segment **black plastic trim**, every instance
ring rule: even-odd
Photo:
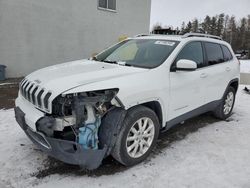
[[[25,122],[25,115],[23,111],[18,107],[16,107],[15,110],[15,116],[18,123],[23,130],[33,143],[40,149],[49,155],[61,161],[69,164],[78,165],[84,168],[91,170],[98,168],[101,164],[103,159],[104,158],[107,151],[107,146],[102,149],[95,150],[89,149],[90,150],[85,149],[79,144],[75,142],[63,140],[47,137],[42,134],[35,131],[28,127],[28,126]]]
[[[171,120],[167,122],[165,127],[163,131],[169,130],[171,128],[175,125],[176,125],[186,120],[191,118],[202,114],[213,110],[221,103],[222,99],[220,100],[214,101],[204,105],[198,108],[184,114]]]
[[[125,107],[121,100],[116,96],[115,95],[115,99],[119,104],[121,108],[122,106],[123,110]]]
[[[117,140],[117,138],[123,125],[123,122],[125,118],[126,114],[127,111],[122,108],[115,108],[111,110],[102,118],[102,120],[98,135],[99,137],[100,145],[101,147],[105,147],[105,145],[108,149],[106,155],[106,156],[110,155],[111,152]]]
[[[175,70],[178,71],[195,71],[197,69],[193,68],[192,69],[190,68],[177,68],[177,66]]]
[[[238,82],[238,87],[239,85],[239,78],[234,78],[236,79],[231,80],[228,84],[224,93],[222,97],[225,95],[228,89],[232,83],[237,82]],[[237,87],[237,89],[238,89],[238,88]],[[237,90],[236,91],[237,93]]]

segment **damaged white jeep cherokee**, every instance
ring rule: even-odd
[[[187,119],[212,110],[217,118],[226,119],[231,115],[239,82],[239,64],[229,44],[215,36],[193,33],[182,36],[138,36],[124,41],[104,51],[90,60],[82,60],[53,66],[39,70],[27,76],[20,84],[20,89],[15,108],[16,119],[29,138],[41,149],[49,155],[66,163],[79,165],[88,169],[96,169],[105,157],[111,155],[118,161],[124,165],[134,165],[144,160],[149,154],[155,145],[160,131],[167,130],[173,126]]]

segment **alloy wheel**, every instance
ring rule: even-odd
[[[129,131],[127,136],[126,143],[126,147],[128,155],[133,158],[138,158],[144,155],[149,149],[154,139],[155,133],[155,127],[153,122],[150,118],[146,117],[142,118],[141,118],[135,122]]]
[[[229,92],[227,95],[226,100],[225,98],[224,110],[223,110],[225,115],[228,115],[230,113],[233,106],[234,100],[234,93],[233,92]]]

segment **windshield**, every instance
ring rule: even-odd
[[[178,44],[180,42],[167,40],[145,39],[133,39],[131,40],[127,40],[120,43],[108,49],[95,57],[95,60],[101,61],[109,63],[115,63],[130,66],[146,68],[154,68],[162,64],[169,56]]]

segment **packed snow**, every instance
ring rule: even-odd
[[[241,74],[240,76],[241,76],[240,80],[241,84],[248,84],[249,86],[250,82],[250,60],[243,60],[239,61],[241,62],[240,70]]]
[[[241,71],[240,69],[241,73],[250,73],[250,60],[243,60],[239,61],[241,62]]]
[[[0,86],[11,85],[16,83],[0,83]]]
[[[7,110],[0,110],[0,188],[13,187],[24,188],[29,187],[64,188],[107,187],[140,187],[144,188],[159,187],[177,188],[188,187],[193,187],[202,188],[206,187],[221,188],[228,188],[239,187],[246,188],[250,187],[250,102],[250,95],[245,93],[242,85],[237,95],[236,105],[232,117],[227,121],[219,121],[215,123],[209,124],[195,132],[188,134],[183,140],[177,140],[161,150],[159,154],[153,154],[146,162],[119,172],[110,173],[109,175],[92,176],[60,173],[47,176],[40,179],[33,175],[44,169],[45,161],[47,160],[47,156],[36,148],[29,140],[15,121],[13,109]]]

